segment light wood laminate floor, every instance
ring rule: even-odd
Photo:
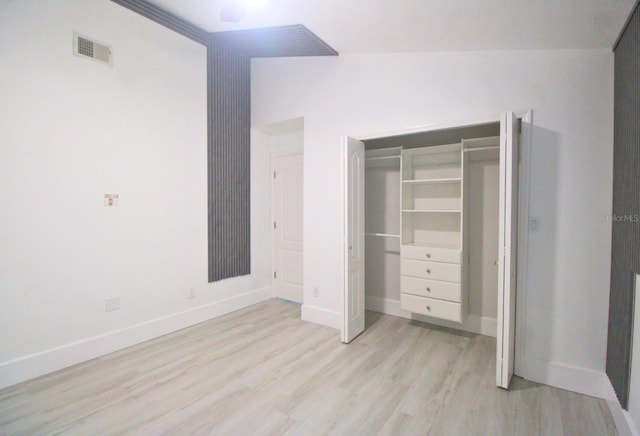
[[[376,313],[367,313],[368,330],[349,345],[341,344],[336,330],[300,321],[300,306],[274,299],[109,355],[0,391],[0,434],[243,434],[421,435],[526,435],[530,434],[569,435],[605,435],[617,433],[605,401],[517,379],[509,392],[495,388],[495,339],[454,331]]]

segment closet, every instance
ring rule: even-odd
[[[451,138],[425,135],[419,140],[408,141],[404,138],[388,138],[382,143],[365,141],[365,295],[366,309],[484,334],[496,336],[496,311],[498,287],[498,245],[499,135],[477,137],[487,133],[487,128],[477,132],[467,129],[459,132],[455,142],[447,143]]]
[[[518,281],[518,241],[522,235],[526,246],[526,219],[518,222],[519,208],[528,213],[528,163],[532,115],[529,111],[520,119],[512,112],[503,112],[499,121],[360,140],[347,136],[343,137],[344,214],[344,285],[341,342],[349,343],[365,330],[365,309],[496,337],[496,385],[507,389],[514,371],[515,351],[516,289]],[[526,254],[523,250],[521,271],[526,270]],[[520,148],[524,149],[525,163],[520,162]]]

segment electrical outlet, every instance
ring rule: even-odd
[[[195,299],[196,295],[196,291],[195,288],[190,288],[188,292],[188,299]]]
[[[114,298],[106,299],[105,302],[105,312],[107,312],[116,311],[120,309],[120,300],[119,296]]]
[[[316,285],[313,290],[313,293],[314,297],[318,298],[319,296],[319,289]]]

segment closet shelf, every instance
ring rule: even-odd
[[[422,184],[440,184],[457,183],[461,183],[461,177],[457,177],[455,178],[439,178],[429,179],[407,180],[403,180],[402,183],[405,184],[415,185]]]
[[[448,210],[428,209],[421,210],[411,209],[402,209],[403,214],[404,213],[461,213],[461,210]]]
[[[377,233],[365,233],[365,236],[387,237],[394,238],[400,238],[400,235],[398,234]]]
[[[499,144],[498,146],[494,146],[474,147],[466,148],[462,151],[467,152],[481,151],[494,150],[499,150],[500,148]]]
[[[367,157],[366,156],[365,161],[376,161],[383,160],[396,159],[400,159],[400,156],[398,155],[394,155],[396,156],[379,156]]]
[[[452,250],[456,250],[460,251],[461,249],[460,245],[447,244],[439,243],[424,242],[418,243],[414,242],[402,243],[403,246],[419,247],[432,248],[436,248]]]

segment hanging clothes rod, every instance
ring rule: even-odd
[[[484,147],[480,147],[470,148],[464,149],[464,152],[483,151],[486,150],[495,150],[501,148],[498,146],[488,146]]]
[[[393,234],[377,233],[365,233],[365,236],[372,236],[385,237],[400,238],[400,235]]]
[[[384,156],[370,157],[366,157],[365,160],[368,161],[378,160],[395,159],[399,159],[400,158],[399,154],[398,156]]]

